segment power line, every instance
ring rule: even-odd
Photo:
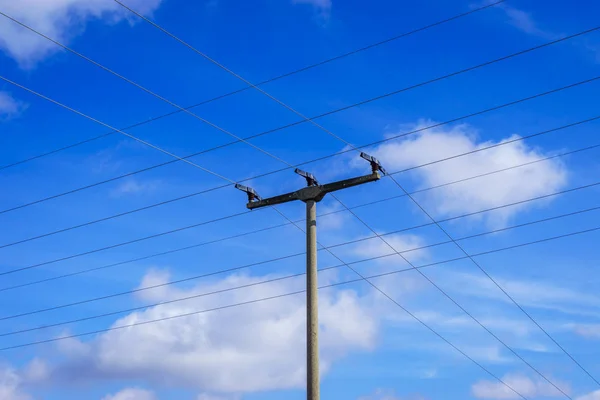
[[[564,86],[489,108],[441,122],[437,123],[356,147],[360,149],[372,146],[422,132],[477,116],[521,103],[599,80],[600,75]],[[176,163],[180,159],[175,159],[117,176],[73,189],[6,209],[0,210],[0,214],[14,211],[72,194],[121,179]],[[317,119],[369,102],[376,101],[391,94],[387,93],[352,105],[336,109],[310,118]],[[234,141],[203,150],[181,157],[187,159],[239,143],[239,141]],[[499,143],[500,146],[517,141],[547,134],[562,129],[577,125],[577,122],[573,125],[568,125],[520,138],[516,138],[509,142]],[[299,122],[285,125],[243,138],[248,140],[306,122],[304,119]],[[300,163],[294,167],[298,167],[340,155],[352,150],[344,150]],[[255,176],[243,179],[238,182],[243,182],[282,172],[293,167],[285,167]],[[222,185],[215,188],[182,197],[186,198],[214,190],[230,186],[231,185]],[[598,118],[582,121],[582,123],[590,122]],[[490,146],[479,149],[479,151],[485,150]]]
[[[156,257],[170,254],[224,241],[273,229],[289,225],[288,223],[284,223],[219,239],[209,241],[176,249],[153,254],[128,260],[61,275],[11,286],[0,288],[0,292],[17,289],[56,280],[123,265]],[[600,185],[600,181],[595,183],[589,184],[535,197],[511,203],[461,215],[447,218],[437,222],[446,222],[477,215],[483,213],[547,198],[593,187]],[[390,232],[393,234],[412,230],[433,225],[432,222],[423,224]],[[399,198],[405,195],[399,195],[380,200],[362,204],[351,208],[353,209],[381,202]],[[319,215],[323,216],[346,211],[344,210],[338,210]],[[422,189],[421,192],[430,189]],[[301,222],[304,220],[299,220],[296,222]],[[415,191],[413,194],[419,192]]]
[[[469,255],[466,251],[424,208],[415,198],[406,191],[392,175],[392,180],[427,217],[479,268],[517,307],[585,373],[600,386],[600,382],[595,378],[529,314],[486,270]],[[118,0],[113,0],[141,18],[211,62],[260,92],[285,108],[294,113],[348,146],[354,147],[352,144],[314,121],[298,111],[250,82],[181,39],[177,37],[146,17],[126,6]],[[440,287],[421,271],[416,270],[421,275],[479,325],[528,366],[567,398],[571,399],[571,397],[521,356],[497,336]],[[336,200],[364,225],[375,234],[387,245],[393,250],[397,251],[373,229],[333,194],[331,195]],[[365,280],[372,286],[381,293],[393,301],[388,295],[368,280]],[[404,256],[398,253],[410,266],[414,268],[413,264]],[[596,27],[588,32],[597,31],[600,27]],[[557,41],[565,40],[562,38]]]
[[[24,243],[87,226],[113,219],[166,204],[185,199],[229,186],[230,185],[226,184],[213,188],[157,203],[151,205],[91,221],[27,238],[12,242],[0,245],[0,249]],[[512,166],[482,174],[479,174],[471,177],[445,183],[414,191],[411,194],[419,193],[459,183],[486,176],[545,161],[598,148],[600,144],[596,144],[544,157],[525,163]],[[389,173],[392,175],[402,173],[416,168],[412,167],[407,169]],[[476,150],[461,154],[466,155],[473,154]],[[436,161],[439,162],[446,161],[448,158]],[[500,142],[501,145],[513,142]],[[431,166],[433,161],[426,164]],[[456,156],[451,157],[456,159]],[[398,197],[394,196],[392,199]]]
[[[329,63],[391,42],[414,34],[429,29],[461,18],[497,5],[507,0],[500,0],[439,21],[427,25],[383,40],[321,61],[283,74],[258,83],[257,86],[261,86]],[[44,153],[2,166],[0,166],[0,170],[12,167],[72,148],[87,143],[115,134],[114,130],[106,133]],[[209,103],[243,92],[251,88],[249,86],[185,107],[187,110]],[[147,124],[182,112],[181,110],[176,110],[171,112],[121,128],[123,130],[127,130]],[[5,14],[0,14],[4,16],[25,27],[23,24]]]
[[[163,283],[88,299],[7,316],[0,317],[0,321],[2,321],[48,312],[75,306],[122,296],[199,279],[221,274],[233,272],[248,268],[302,256],[306,252],[300,252],[266,260],[202,274]],[[454,239],[458,241],[462,241],[537,224],[600,210],[600,206],[594,207],[557,215],[493,230],[470,235]],[[327,251],[337,258],[330,250],[333,249],[374,239],[380,237],[390,236],[406,230],[402,229],[373,236],[369,236],[323,247],[317,251]],[[400,251],[403,254],[448,244],[453,242],[449,240],[416,247]],[[394,249],[394,253],[372,257],[349,263],[356,264],[392,256],[398,254]],[[566,236],[561,235],[540,240],[545,241],[564,238]],[[325,270],[338,268],[347,264],[341,264],[321,269]],[[496,249],[492,252],[498,252],[515,247],[511,246],[507,248]],[[416,268],[420,268],[440,264],[434,263]],[[539,243],[539,241],[525,243],[529,245]],[[575,232],[567,235],[570,236],[581,233]],[[290,221],[290,225],[301,221]],[[142,307],[142,308],[155,306],[156,304]],[[580,232],[589,234],[588,230]],[[250,232],[243,235],[255,233]],[[264,229],[273,229],[273,227]],[[299,275],[290,275],[294,277]]]
[[[24,343],[22,344],[0,348],[0,351],[5,351],[13,349],[28,347],[36,345],[64,340],[117,330],[154,323],[181,318],[189,316],[231,308],[290,296],[303,293],[305,292],[302,290],[283,294],[244,302],[243,302],[182,314],[180,314],[163,318],[114,327],[66,336]],[[441,338],[466,357],[479,365],[478,363],[444,338],[438,332],[427,326],[426,326],[432,333]],[[321,286],[320,289],[339,286],[351,283],[363,281],[363,279],[352,280]],[[366,279],[373,279],[398,273],[402,271],[394,271],[370,276]],[[600,227],[590,230],[575,232],[560,236],[565,237],[592,231],[600,229]],[[504,248],[503,250],[533,244],[533,241],[528,243]],[[502,250],[494,250],[471,255],[476,256],[496,252]],[[445,263],[461,259],[465,259],[468,257],[461,257],[455,259],[437,263],[435,264]],[[412,268],[402,270],[407,271],[412,270]],[[416,268],[422,268],[425,266],[420,266]],[[551,240],[546,238],[544,241]],[[421,320],[417,321],[424,324]]]
[[[114,1],[177,41],[198,54],[215,65],[229,73],[285,108],[309,122],[329,135],[358,151],[352,144],[314,121],[290,106],[276,98],[231,70],[165,29],[153,21],[130,8],[125,5],[118,0]],[[414,204],[418,206],[437,227],[487,276],[520,310],[524,313],[573,361],[591,378],[600,386],[600,383],[578,362],[544,329],[534,320],[532,316],[523,309],[464,249],[410,194],[406,191],[394,177],[390,177],[395,184],[405,193]],[[523,358],[492,332],[476,318],[421,271],[417,270],[428,281],[450,300],[484,329],[545,380],[569,399],[572,399],[569,395],[551,381],[543,374]],[[370,230],[375,234],[388,246],[395,251],[393,247],[365,222],[361,219],[333,194],[331,195],[336,200]],[[368,283],[385,296],[393,301],[395,301],[379,288],[368,280],[365,279]],[[414,268],[414,265],[407,259],[399,253],[398,253],[406,262]],[[600,29],[600,26],[589,30],[588,33]],[[350,267],[348,267],[352,270],[362,278],[360,274]],[[278,209],[277,212],[287,219]],[[558,42],[565,40],[565,38],[560,38]]]
[[[153,21],[124,4],[118,0],[113,0],[118,4],[173,39],[215,65],[259,92],[293,113],[345,144],[354,147],[353,145],[331,131],[322,126],[313,120],[265,91],[209,56],[170,32]],[[478,69],[485,66],[539,49],[597,31],[600,26],[596,27],[541,44],[537,46],[490,61],[471,67],[412,86],[411,89],[422,86]]]
[[[600,29],[600,26],[587,31],[585,31],[534,47],[497,59],[465,69],[427,81],[414,85],[348,106],[322,114],[318,116],[309,118],[295,111],[299,115],[303,118],[300,122],[290,124],[254,135],[243,139],[236,136],[192,113],[186,112],[221,131],[237,139],[236,141],[219,146],[183,157],[176,157],[177,160],[160,164],[118,177],[86,186],[15,207],[0,211],[0,213],[9,212],[56,198],[105,183],[111,182],[118,179],[151,169],[169,164],[176,161],[185,160],[200,154],[227,146],[241,141],[255,148],[257,148],[246,140],[306,122],[310,122],[321,129],[345,143],[347,143],[336,135],[314,122],[315,119],[374,101],[422,86],[476,69],[544,47],[566,40]],[[98,63],[37,31],[23,23],[1,12],[0,14],[20,25],[64,48],[110,73],[176,107],[182,108],[123,76]],[[467,116],[469,117],[517,103],[562,90],[600,79],[600,77],[596,77],[578,83],[513,102]],[[291,166],[281,159],[271,154],[266,154],[273,158],[288,165],[290,167],[296,167],[301,165]],[[383,142],[380,141],[359,147],[351,146],[357,149],[373,145]],[[309,162],[325,159],[331,156],[326,156]],[[466,118],[462,117],[443,124],[445,124]],[[252,86],[263,93],[266,93],[254,85]],[[273,173],[288,169],[284,168],[273,172]],[[436,124],[430,128],[442,125],[442,124]],[[393,137],[386,140],[391,140],[400,136]],[[345,152],[340,152],[333,155],[342,154]],[[146,17],[137,14],[142,18]],[[236,77],[243,79],[237,75]]]
[[[86,114],[35,91],[3,76],[0,76],[0,79],[8,83],[58,106],[76,114],[98,124],[113,130],[140,143],[163,153],[193,166],[203,171],[234,184],[236,182],[219,174],[201,166],[181,157],[128,133],[125,132]]]
[[[243,302],[233,304],[189,313],[176,315],[148,321],[145,321],[119,326],[88,332],[49,339],[26,343],[18,345],[0,348],[0,351],[5,351],[13,349],[27,347],[40,344],[54,342],[64,340],[117,330],[175,319],[184,317],[194,315],[231,308],[243,305],[253,304],[258,302],[276,299],[303,293],[305,291],[297,291],[289,293]],[[487,373],[516,393],[525,400],[528,400],[518,393],[502,380],[456,346],[412,313],[400,306],[413,318],[419,322],[429,330]],[[346,282],[320,286],[322,288],[339,286],[350,282]],[[355,281],[360,281],[360,278]]]
[[[258,147],[240,138],[180,107],[174,103],[152,92],[147,89],[82,55],[53,40],[57,44],[89,61],[122,79],[130,83],[152,95],[174,106],[219,130],[239,140],[277,160],[278,160],[288,165],[292,165]],[[231,73],[281,105],[292,111],[339,140],[351,146],[351,144],[345,141],[340,137],[327,130],[321,126],[279,100],[275,98],[226,68],[168,32],[139,14],[138,15],[182,43],[217,65]],[[231,180],[175,155],[167,151],[126,133],[122,131],[118,131],[122,134],[149,146],[166,154],[170,155],[207,172],[233,183]],[[52,102],[78,114],[101,124],[109,128],[114,129],[109,125],[97,120],[69,107],[15,83],[3,77],[4,80],[16,85],[34,94],[36,94]],[[600,27],[587,31],[586,33],[594,31],[600,28]],[[567,39],[566,37],[554,42],[556,43]],[[379,288],[369,282],[373,286],[385,295]],[[584,33],[581,33],[570,37],[579,36]],[[123,4],[115,0],[118,4]]]
[[[484,268],[450,235],[447,230],[442,227],[408,192],[392,177],[392,179],[398,186],[427,216],[442,231],[469,259],[496,287],[501,290],[503,294],[510,299],[512,303],[536,325],[548,338],[590,378],[597,384],[600,386],[600,382],[581,364],[544,328],[534,319],[532,315],[525,310]],[[549,382],[566,396],[570,398],[568,394],[567,394],[549,381]]]
[[[167,204],[197,196],[206,193],[225,188],[230,186],[230,184],[225,184],[168,200],[163,201],[139,208],[64,228],[1,245],[0,248],[8,247],[31,241],[102,222]],[[468,155],[494,148],[510,144],[527,139],[569,128],[600,119],[600,116],[590,118],[543,131],[494,144],[482,147],[466,152],[447,157],[442,159],[436,160],[390,173],[392,175],[402,173]],[[532,161],[522,165],[528,165],[534,163],[598,148],[600,144],[596,144]],[[91,187],[98,185],[94,184],[26,204],[1,211],[0,214],[35,204]],[[281,169],[241,180],[240,182],[251,180],[281,171]],[[447,184],[432,187],[424,190],[429,190],[448,185]],[[508,167],[501,171],[512,169],[514,167]],[[462,179],[455,183],[461,182],[466,180]],[[307,163],[306,162],[297,165],[300,166]],[[489,175],[496,172],[492,172],[484,175]]]
[[[0,272],[0,276],[19,272],[84,256],[107,250],[112,249],[178,232],[215,222],[249,214],[249,211],[242,212],[182,227],[135,239],[75,254],[27,266]],[[450,217],[437,222],[445,222],[483,213],[528,202],[563,194],[600,185],[600,181],[589,184],[543,195],[515,202],[457,216]],[[18,287],[29,286],[29,284],[16,285]],[[41,281],[55,280],[55,278],[50,278]],[[93,271],[101,268],[97,267],[88,271]],[[434,224],[421,225],[415,228]],[[119,262],[110,266],[120,265]],[[71,273],[66,276],[72,276]],[[0,289],[2,291],[7,289]]]
[[[464,70],[461,70],[449,75],[446,75],[392,92],[379,96],[313,117],[309,118],[304,116],[301,121],[273,129],[254,135],[195,153],[153,166],[117,177],[102,181],[28,203],[0,211],[2,213],[13,211],[29,206],[70,194],[102,184],[110,182],[142,172],[167,165],[184,159],[188,159],[192,157],[237,143],[241,141],[248,144],[253,147],[247,140],[293,126],[307,121],[315,124],[313,120],[377,100],[409,90],[474,69],[479,68],[485,64],[481,64]],[[1,12],[0,14],[29,30],[64,48],[110,73],[176,107],[178,106],[156,94],[100,64],[37,31],[23,23]],[[590,79],[523,99],[466,116],[467,118],[504,107],[545,95],[570,88],[600,79],[600,77],[595,77]],[[201,120],[231,136],[236,136],[205,120]],[[271,154],[268,155],[279,161],[287,164],[286,162]],[[462,117],[442,124],[445,124],[466,118]],[[363,147],[381,143],[381,141],[362,146]],[[539,48],[538,47],[527,49],[526,52]],[[506,57],[513,57],[518,54],[515,53]],[[488,62],[491,63],[498,62],[499,59]],[[550,42],[545,45],[553,44],[556,42]],[[277,172],[288,168],[277,170],[273,172]],[[320,129],[326,129],[319,125]],[[561,39],[559,40],[565,40],[569,37]],[[432,128],[440,125],[436,124]],[[333,155],[342,154],[343,153],[337,153]],[[190,114],[196,117],[198,117],[194,114]],[[386,140],[391,140],[394,138],[390,138]]]

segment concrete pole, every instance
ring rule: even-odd
[[[306,252],[307,256],[307,323],[307,400],[320,400],[319,356],[318,333],[318,302],[317,279],[317,244],[316,203],[313,199],[306,201],[306,224],[307,246]]]

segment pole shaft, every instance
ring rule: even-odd
[[[320,380],[319,373],[318,314],[317,267],[317,244],[316,203],[313,199],[306,202],[306,208],[307,266],[307,300],[306,304],[307,308],[307,400],[320,400],[319,381]]]

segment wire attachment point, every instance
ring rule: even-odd
[[[304,171],[297,168],[296,168],[294,172],[299,175],[305,178],[307,182],[307,186],[319,186],[319,184],[313,174]]]
[[[361,151],[360,156],[360,157],[370,162],[373,174],[374,172],[380,171],[383,175],[387,175],[386,171],[381,164],[379,160],[378,160],[374,157],[367,154]]]
[[[242,191],[246,193],[248,197],[248,202],[260,201],[262,199],[255,190],[249,187],[236,183],[235,188]]]

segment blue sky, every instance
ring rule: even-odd
[[[0,84],[0,168],[0,203],[0,399],[207,400],[304,398],[304,297],[297,295],[118,330],[12,349],[7,348],[289,293],[304,289],[303,275],[159,306],[152,304],[303,273],[304,234],[271,209],[245,213],[245,195],[230,186],[207,192],[228,182],[181,161],[31,205],[26,204],[172,160],[169,156],[118,133],[26,162],[20,161],[109,132],[108,128],[2,80]],[[600,66],[600,32],[594,32],[318,119],[319,124],[357,147],[420,129],[419,133],[367,147],[391,173],[495,145],[489,149],[393,175],[430,215],[455,239],[479,235],[458,242],[476,261],[590,374],[599,381],[600,299],[597,292],[599,205],[599,148],[560,155],[599,144],[596,120],[522,140],[514,140],[599,116],[595,103],[600,81],[594,81],[450,124],[432,125],[596,77]],[[528,399],[600,399],[599,385],[582,370],[492,283],[407,196],[387,177],[378,182],[340,192],[337,197],[390,244],[393,250],[330,196],[319,205],[319,242],[363,275],[370,276],[410,268],[394,251],[406,251],[405,257],[422,271],[447,297],[414,270],[373,278],[372,282],[483,367]],[[431,0],[419,2],[312,0],[203,1],[131,0],[125,3],[252,83],[261,82],[479,7],[484,3]],[[306,116],[313,117],[595,27],[598,3],[509,1],[447,23],[263,85],[262,89]],[[446,399],[510,399],[519,397],[409,316],[363,281],[320,290],[322,398],[369,400]],[[244,88],[245,84],[111,0],[0,1],[0,11],[182,107]],[[0,16],[0,75],[115,128],[124,128],[178,109]],[[253,89],[196,107],[191,112],[241,138],[297,122],[302,118]],[[128,133],[180,157],[227,144],[235,139],[184,112],[128,129]],[[250,143],[294,165],[343,151],[346,145],[311,124],[303,123],[252,139]],[[237,143],[190,158],[194,163],[236,182],[287,166],[245,143]],[[301,166],[326,182],[369,172],[368,164],[352,151]],[[303,180],[288,170],[245,181],[265,197],[303,186]],[[330,285],[358,278],[342,266],[319,273],[320,285]],[[119,296],[111,295],[250,264],[255,266]],[[292,202],[278,209],[303,227],[304,205]],[[31,328],[144,306],[138,310],[42,329]],[[453,299],[533,367],[527,365],[447,298]],[[12,243],[124,213],[128,214],[19,244]],[[319,252],[319,268],[337,266],[341,262],[325,250]],[[16,315],[106,296],[110,298],[22,316]],[[496,252],[490,251],[583,231],[587,232]],[[196,245],[189,249],[131,262],[123,262]],[[198,226],[143,240],[137,240],[193,225]],[[244,215],[205,224],[198,224],[239,213]],[[563,194],[507,205],[571,189]],[[96,250],[131,241],[136,242],[100,251]]]

